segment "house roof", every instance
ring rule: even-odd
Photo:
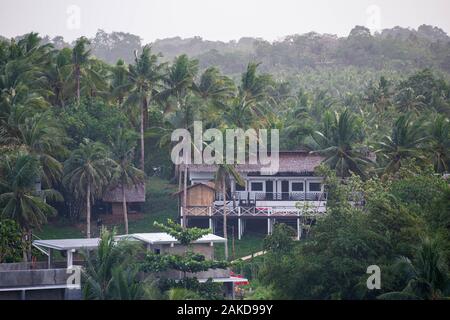
[[[82,238],[80,239],[65,239],[43,240],[37,240],[33,241],[33,245],[44,248],[48,248],[62,251],[88,249],[97,249],[100,241],[100,238],[94,238],[88,239]],[[128,239],[141,241],[150,244],[176,244],[179,242],[173,237],[166,233],[135,233],[137,234],[121,235],[114,238],[118,241]],[[221,243],[225,242],[225,239],[219,236],[212,234],[208,234],[193,242],[194,243]]]
[[[126,198],[128,203],[137,202],[145,202],[145,183],[140,183],[142,184],[135,185],[131,187],[126,187],[125,190]],[[121,186],[117,186],[109,189],[103,194],[103,202],[122,202],[122,191]]]
[[[188,190],[196,187],[203,186],[204,186],[213,190],[214,191],[216,191],[216,188],[214,183],[212,182],[199,182],[192,185],[190,185],[185,189]],[[184,191],[183,189],[174,193],[173,194],[173,195],[177,195],[183,192]]]
[[[54,249],[62,251],[69,250],[92,249],[97,249],[100,239],[98,238],[93,238],[87,239],[84,238],[80,239],[66,239],[44,240],[36,240],[32,242],[35,246],[47,248]]]
[[[179,242],[172,236],[167,233],[138,233],[136,234],[132,234],[128,235],[129,238],[139,240],[152,245],[157,244],[169,244],[173,243],[175,244]],[[197,244],[204,243],[221,243],[225,242],[225,239],[219,236],[212,234],[208,234],[193,242]],[[128,236],[121,236],[126,238]]]
[[[278,172],[293,173],[310,173],[314,172],[316,167],[320,165],[325,158],[317,154],[313,154],[307,151],[300,150],[302,151],[279,151],[279,167]],[[235,166],[238,172],[245,173],[261,172],[266,166],[259,164],[239,164]],[[193,164],[188,166],[191,172],[216,172],[218,166],[214,165],[200,164],[199,165]]]

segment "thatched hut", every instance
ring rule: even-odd
[[[113,214],[123,214],[122,203],[122,188],[120,185],[113,188],[108,189],[104,194],[102,200],[107,203],[111,203],[112,211]],[[145,203],[145,183],[140,184],[125,188],[125,193],[128,207],[131,212],[135,210],[130,210],[130,205],[137,207],[134,205],[139,205]]]

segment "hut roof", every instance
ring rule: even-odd
[[[325,158],[322,156],[301,150],[302,151],[279,151],[279,168],[278,172],[293,173],[313,173],[316,167],[320,165]],[[236,165],[237,172],[246,173],[257,173],[262,171],[260,170],[266,166],[259,164],[240,164]],[[201,164],[197,165],[189,165],[190,172],[214,172],[218,169],[216,165]]]
[[[190,185],[185,189],[187,190],[201,186],[204,186],[208,188],[214,190],[212,191],[216,191],[215,184],[212,182],[201,182]],[[176,192],[172,195],[177,195],[183,192],[184,191],[183,189],[181,190]]]
[[[131,187],[126,187],[125,190],[126,198],[128,203],[139,202],[145,202],[145,183],[140,183],[142,184],[135,185]],[[122,189],[120,185],[113,188],[108,189],[103,195],[103,202],[122,202]]]

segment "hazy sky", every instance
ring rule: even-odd
[[[177,36],[185,37],[200,36],[206,39],[228,41],[246,36],[261,37],[271,41],[286,35],[313,31],[342,35],[347,35],[354,25],[366,25],[372,29],[389,28],[397,25],[416,28],[422,24],[432,24],[450,32],[450,0],[313,0],[307,1],[291,0],[67,0],[1,0],[0,9],[0,35],[10,37],[33,31],[52,36],[63,35],[68,41],[83,35],[90,37],[94,35],[97,29],[103,29],[108,32],[115,31],[125,31],[141,36],[146,43],[162,38]]]

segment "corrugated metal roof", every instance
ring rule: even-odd
[[[100,239],[96,238],[87,239],[81,238],[83,239],[65,239],[43,240],[36,240],[32,243],[37,246],[59,250],[68,250],[91,249],[97,249]]]
[[[87,239],[81,238],[83,239],[65,239],[43,240],[35,240],[33,244],[40,247],[49,248],[63,251],[67,250],[96,249],[98,246],[100,239],[96,238]],[[143,242],[151,244],[163,244],[178,243],[177,239],[166,233],[135,233],[137,234],[121,235],[117,236],[116,240],[121,240],[126,239],[143,241]],[[208,234],[193,242],[196,243],[221,243],[225,242],[225,239],[213,234]]]
[[[129,237],[145,242],[149,244],[163,244],[178,243],[178,241],[172,236],[166,233],[139,233],[135,234],[130,234]],[[217,243],[221,243],[225,242],[225,239],[216,235],[212,234],[208,234],[193,242],[194,243],[211,243],[209,242]]]

